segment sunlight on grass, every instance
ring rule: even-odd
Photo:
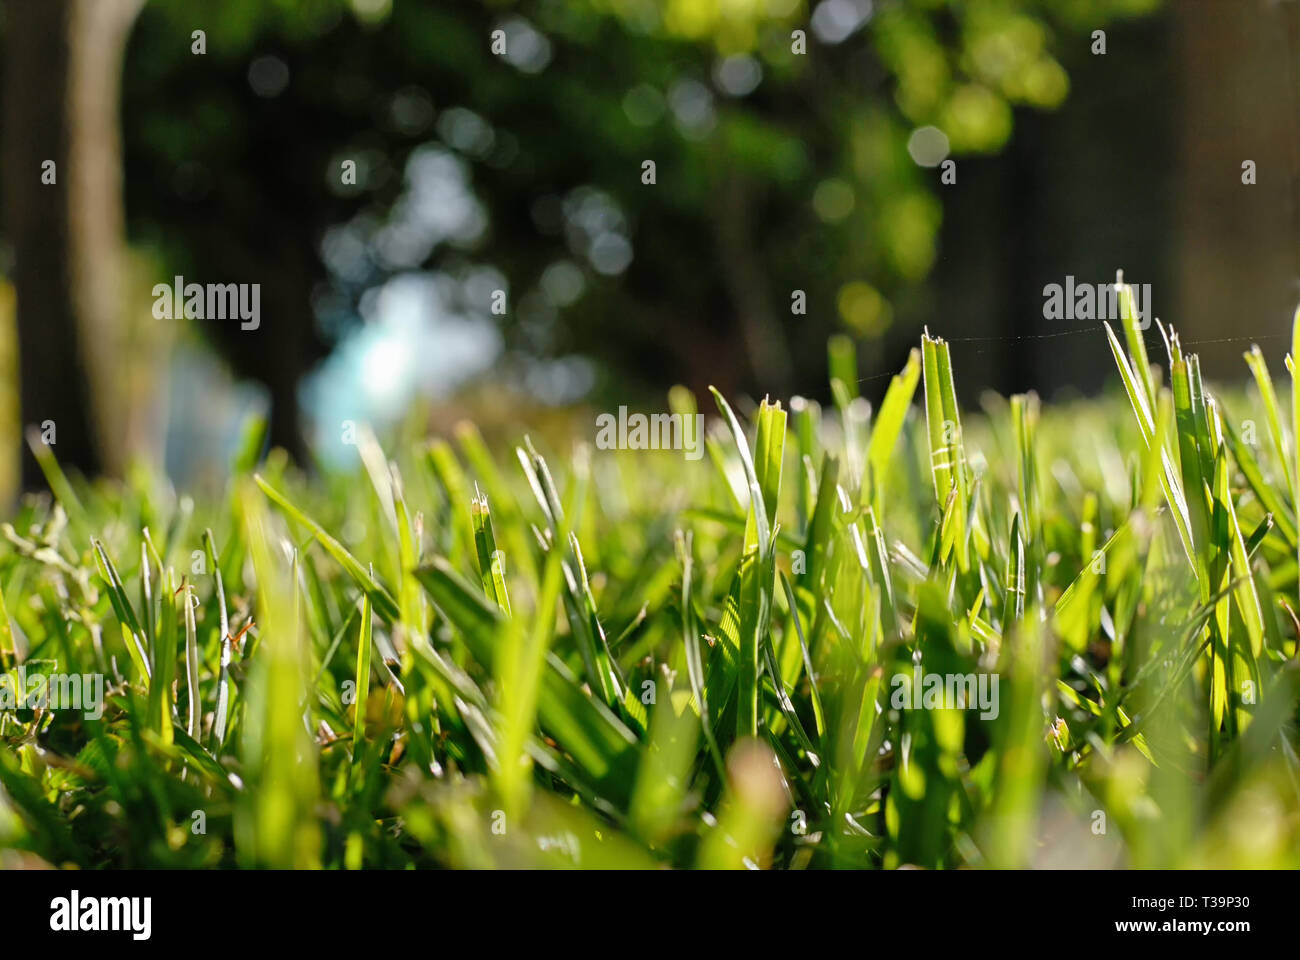
[[[34,439],[54,496],[26,499],[4,532],[0,572],[0,693],[24,691],[26,670],[105,676],[103,713],[21,701],[0,708],[0,849],[75,866],[890,868],[904,866],[1298,866],[1297,655],[1297,408],[1287,416],[1261,351],[1246,354],[1257,393],[1216,397],[1173,330],[1158,328],[1165,364],[1154,365],[1128,298],[1119,330],[1106,329],[1124,395],[1054,408],[1030,394],[959,410],[949,344],[927,333],[874,412],[859,395],[851,343],[831,343],[832,409],[803,398],[743,405],[716,392],[705,457],[693,461],[674,451],[595,450],[583,435],[566,454],[521,437],[515,451],[491,451],[472,424],[412,449],[387,450],[361,430],[353,469],[305,479],[275,452],[254,471],[255,424],[222,498],[195,504],[157,484],[91,485],[69,477]],[[692,414],[698,399],[674,390],[671,409]]]

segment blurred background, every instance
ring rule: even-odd
[[[671,384],[755,396],[826,395],[826,338],[844,333],[856,346],[864,396],[879,397],[924,326],[952,340],[959,384],[968,395],[1036,389],[1047,396],[1100,390],[1114,367],[1096,321],[1044,320],[1044,285],[1114,280],[1151,285],[1154,313],[1197,345],[1209,378],[1241,377],[1241,352],[1257,339],[1278,369],[1300,288],[1298,4],[1284,0],[117,0],[4,0],[0,12],[0,500],[41,482],[21,427],[53,422],[59,460],[82,473],[122,476],[134,462],[163,467],[178,484],[203,485],[220,476],[248,413],[268,412],[272,439],[306,463],[339,459],[345,420],[443,430],[464,415],[508,427],[623,404],[661,407]],[[188,282],[261,284],[261,326],[154,317],[152,287],[180,275]]]

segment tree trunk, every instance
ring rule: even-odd
[[[71,60],[68,72],[67,121],[70,131],[68,189],[70,225],[68,233],[74,304],[88,368],[92,397],[91,424],[100,442],[102,467],[111,474],[121,475],[130,457],[149,452],[163,426],[155,421],[159,408],[146,396],[168,343],[152,330],[152,342],[141,343],[141,324],[127,324],[125,282],[125,223],[120,126],[120,92],[122,63],[129,31],[145,0],[72,0],[69,27]]]
[[[113,362],[122,309],[121,266],[123,226],[120,155],[117,127],[120,66],[126,35],[142,0],[8,0],[6,11],[3,93],[5,234],[12,247],[18,335],[21,423],[44,434],[61,464],[92,476],[107,465],[120,466],[127,445],[108,426],[123,422],[114,402]],[[24,452],[21,481],[25,489],[40,488],[44,480],[34,459]]]
[[[1183,63],[1184,107],[1177,231],[1180,267],[1179,312],[1162,318],[1175,321],[1185,345],[1198,352],[1207,379],[1244,376],[1241,354],[1257,338],[1277,378],[1288,344],[1297,296],[1295,194],[1297,180],[1295,56],[1297,4],[1262,2],[1225,4],[1209,0],[1191,0],[1176,5],[1176,41]],[[1243,162],[1255,162],[1256,184],[1243,183]]]

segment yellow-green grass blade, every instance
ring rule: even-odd
[[[529,793],[531,762],[526,749],[536,718],[545,670],[562,583],[562,559],[559,551],[551,551],[543,569],[542,589],[533,623],[528,629],[520,621],[506,620],[499,624],[499,650],[496,658],[495,671],[498,683],[498,710],[501,716],[497,778],[498,786],[508,816],[517,816],[526,808]]]
[[[1130,354],[1133,358],[1137,376],[1137,382],[1142,390],[1148,409],[1154,409],[1156,402],[1156,386],[1146,348],[1144,335],[1139,326],[1140,320],[1136,309],[1131,285],[1126,284],[1121,281],[1117,281],[1118,289],[1118,301],[1121,322]]]
[[[818,483],[812,464],[823,456],[818,438],[821,432],[820,409],[818,403],[796,395],[790,402],[790,411],[799,462],[804,468],[797,472],[796,505],[800,531],[807,533],[812,518],[814,507],[813,500]]]
[[[666,842],[681,820],[690,782],[691,769],[695,760],[700,727],[699,717],[686,703],[685,691],[676,694],[661,678],[651,715],[649,741],[642,756],[629,813],[630,819],[637,833],[653,846]]]
[[[1253,375],[1263,403],[1268,424],[1270,437],[1274,452],[1282,469],[1293,505],[1297,501],[1296,478],[1292,471],[1286,468],[1292,461],[1291,442],[1284,428],[1280,411],[1280,407],[1266,361],[1258,345],[1252,344],[1252,348],[1243,355]]]
[[[1252,657],[1257,658],[1262,655],[1265,630],[1263,622],[1263,615],[1243,535],[1238,521],[1235,507],[1230,495],[1224,498],[1229,527],[1232,573],[1236,583],[1235,596],[1238,608],[1246,627]]]
[[[796,574],[800,583],[811,588],[820,582],[834,527],[834,510],[836,499],[835,493],[839,476],[839,460],[828,454],[823,457],[821,473],[817,488],[816,500],[806,538],[802,546],[804,552],[805,570]]]
[[[145,648],[151,657],[155,655],[156,640],[155,617],[154,610],[155,604],[152,588],[150,554],[147,543],[142,541],[140,549],[140,590],[141,624],[143,630]]]
[[[194,594],[192,585],[186,584],[181,597],[184,621],[187,706],[186,734],[195,741],[199,735],[202,711],[200,684],[197,631],[195,616],[195,608],[198,601]]]
[[[586,628],[595,654],[595,662],[603,688],[609,692],[607,702],[611,707],[620,702],[634,701],[636,710],[641,706],[627,693],[625,681],[611,652],[606,634],[600,619],[582,551],[576,533],[570,530],[568,537],[570,552],[577,570],[572,572],[566,563],[564,567],[569,596],[577,618],[585,617]]]
[[[434,740],[441,732],[441,723],[437,708],[440,701],[436,698],[445,698],[446,688],[435,679],[429,680],[427,674],[417,670],[416,648],[427,648],[431,620],[426,596],[415,574],[420,562],[420,545],[423,523],[422,516],[417,514],[413,523],[410,517],[400,476],[394,466],[394,504],[398,527],[401,586],[399,592],[401,615],[400,630],[394,634],[403,639],[400,651],[403,685],[403,706],[407,725],[406,730],[413,758],[421,769],[434,770]]]
[[[465,514],[463,505],[472,500],[471,486],[450,444],[438,438],[430,444],[427,453],[428,461],[444,493],[454,534],[454,547],[451,553],[452,561],[458,563],[465,557],[472,555],[474,547],[474,535],[471,520]]]
[[[630,793],[631,771],[635,769],[637,740],[631,731],[604,705],[583,691],[566,665],[553,652],[546,655],[547,669],[543,672],[537,710],[541,725],[578,763],[593,781],[625,801]],[[463,579],[444,558],[436,557],[416,573],[444,617],[452,623],[476,660],[494,670],[503,615]]]
[[[740,458],[749,495],[749,511],[756,524],[756,543],[766,544],[770,536],[770,529],[767,510],[760,507],[764,502],[763,493],[749,449],[748,442],[744,431],[728,403],[716,389],[711,387],[712,394],[729,427]]]
[[[504,555],[497,548],[489,505],[486,496],[471,500],[471,514],[479,573],[486,596],[499,607],[505,616],[509,617],[511,612],[504,572]]]
[[[253,479],[262,492],[289,517],[309,530],[318,542],[370,597],[376,613],[387,623],[392,623],[400,617],[399,606],[387,589],[336,539],[260,476],[254,474]]]
[[[1244,441],[1228,416],[1222,421],[1233,460],[1241,471],[1249,487],[1272,517],[1278,531],[1293,551],[1297,549],[1297,530],[1291,506],[1285,502],[1274,485],[1267,480],[1251,445]],[[1282,469],[1289,474],[1289,468],[1284,464]]]
[[[394,464],[391,470],[394,509],[397,526],[400,588],[398,597],[401,623],[411,638],[424,638],[429,628],[428,610],[423,592],[414,573],[420,562],[420,541],[423,525],[422,515],[417,514],[413,519],[410,514],[400,473]]]
[[[119,574],[101,541],[92,538],[91,542],[95,553],[100,575],[106,585],[112,606],[120,624],[124,642],[136,671],[148,686],[151,674],[150,657],[145,645],[144,635]]]
[[[700,649],[700,641],[693,603],[692,592],[694,561],[692,553],[692,534],[679,531],[675,532],[675,546],[682,569],[681,622],[688,677],[693,698],[700,717],[701,727],[710,755],[713,759],[719,777],[723,777],[723,760],[713,730],[705,677],[705,670]]]
[[[365,741],[365,726],[370,684],[372,645],[372,608],[369,596],[363,593],[360,599],[359,631],[355,672],[355,692],[352,740],[352,770],[354,777],[361,763]]]
[[[42,439],[40,431],[32,427],[26,433],[27,442],[56,500],[63,506],[73,531],[79,538],[84,535],[89,528],[86,509],[80,501],[54,455],[52,447]]]
[[[1023,522],[1021,531],[1027,544],[1037,544],[1041,542],[1042,532],[1035,451],[1037,447],[1037,429],[1039,418],[1039,403],[1036,394],[1021,394],[1011,397],[1010,406],[1016,453],[1017,492]]]
[[[902,372],[893,376],[874,422],[868,447],[867,461],[870,469],[870,500],[878,513],[884,509],[883,478],[887,476],[900,437],[922,372],[921,350],[913,347]]]
[[[585,448],[579,447],[568,495],[568,510],[562,503],[552,474],[546,461],[526,436],[525,447],[515,449],[530,487],[547,521],[549,539],[542,542],[544,551],[562,555],[567,547],[573,563],[562,562],[565,590],[563,595],[565,611],[573,634],[577,639],[588,681],[598,691],[605,704],[613,709],[626,709],[624,692],[612,658],[587,577],[579,543],[572,530],[581,520],[581,507],[585,500],[589,476],[589,458]]]
[[[771,642],[770,636],[764,636],[763,641],[763,656],[768,678],[771,682],[778,706],[788,725],[804,751],[805,755],[814,768],[821,767],[820,751],[806,731],[796,711],[781,673]],[[769,740],[775,741],[777,739],[769,729]]]
[[[1023,619],[1025,607],[1025,549],[1021,529],[1020,515],[1016,513],[1013,517],[1009,542],[1008,556],[1004,578],[1005,599],[1002,620],[1002,631],[1004,636],[1013,629],[1014,625]]]
[[[791,615],[791,619],[799,643],[802,660],[810,691],[810,697],[813,709],[816,729],[819,739],[825,736],[826,726],[825,715],[816,675],[814,671],[811,655],[804,632],[794,590],[783,571],[778,573],[784,590]]]
[[[1144,387],[1140,385],[1111,327],[1107,322],[1104,326],[1124,385],[1134,411],[1142,438],[1149,450],[1159,450],[1161,468],[1160,483],[1170,507],[1188,563],[1195,571],[1198,567],[1184,492],[1176,479],[1172,465],[1152,417],[1152,405],[1148,401]]]
[[[1199,429],[1186,362],[1180,355],[1175,355],[1171,367],[1171,379],[1175,408],[1175,420],[1183,490],[1191,493],[1187,498],[1193,541],[1199,548],[1196,552],[1196,562],[1202,601],[1207,599],[1212,590],[1209,572],[1215,546],[1210,538],[1209,507],[1204,497],[1196,494],[1204,488],[1206,480],[1202,467],[1202,450],[1211,442]]]
[[[924,401],[929,442],[930,470],[936,498],[941,510],[946,509],[953,487],[953,472],[949,445],[944,439],[945,427],[943,401],[939,385],[938,355],[936,346],[927,333],[923,339],[923,368],[925,380]]]
[[[1018,622],[1014,629],[1004,635],[999,710],[992,734],[996,759],[995,790],[984,824],[989,864],[996,867],[1025,867],[1033,850],[1034,817],[1044,785],[1041,773],[1048,760],[1044,735],[1043,694],[1057,679],[1044,666],[1044,630],[1034,615]]]
[[[219,751],[226,738],[230,697],[230,664],[233,652],[223,578],[219,556],[211,529],[207,529],[204,536],[207,561],[212,568],[219,621],[219,671],[217,695],[212,732],[212,744],[214,749]]]
[[[730,424],[744,464],[751,493],[749,519],[747,523],[741,572],[738,696],[737,725],[738,736],[756,736],[758,731],[759,669],[762,644],[769,624],[774,584],[774,540],[771,533],[779,497],[787,415],[779,404],[761,403],[758,413],[754,460],[750,461],[747,441],[734,414],[719,393],[714,391],[715,399]]]
[[[320,864],[318,762],[317,749],[304,722],[303,705],[308,700],[306,646],[295,605],[296,590],[270,524],[270,514],[250,483],[243,481],[238,494],[251,563],[256,576],[258,624],[261,637],[244,700],[247,721],[241,724],[248,785],[244,801],[236,807],[235,839],[240,861],[246,865],[288,869],[311,869]],[[266,484],[257,484],[275,502]]]
[[[922,343],[924,390],[930,448],[930,464],[938,504],[950,519],[951,527],[945,534],[945,553],[954,548],[959,568],[965,572],[969,564],[969,549],[967,519],[969,507],[969,491],[966,472],[966,458],[960,415],[956,399],[949,347],[944,339],[931,337],[926,331]]]
[[[874,508],[868,507],[864,516],[866,528],[865,551],[873,582],[880,587],[880,624],[882,632],[887,639],[898,635],[901,628],[889,558],[883,531],[878,521]],[[853,532],[856,537],[856,527]]]
[[[492,503],[496,521],[512,563],[517,566],[524,579],[536,589],[539,575],[530,546],[526,525],[502,473],[497,466],[480,431],[471,422],[463,421],[455,426],[455,435],[465,460],[481,485],[486,498]]]

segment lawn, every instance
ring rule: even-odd
[[[832,405],[669,394],[674,414],[708,413],[703,452],[597,448],[595,423],[577,419],[566,443],[517,436],[517,448],[493,450],[470,422],[437,439],[357,431],[355,469],[302,475],[275,452],[261,459],[261,425],[252,423],[222,496],[190,500],[145,472],[115,484],[64,477],[53,449],[32,438],[53,496],[27,498],[1,532],[0,662],[13,703],[0,702],[0,866],[551,867],[837,868],[1079,866],[1300,866],[1300,763],[1296,760],[1298,403],[1284,412],[1260,352],[1246,354],[1254,387],[1215,396],[1171,330],[1141,330],[1126,292],[1122,322],[1105,327],[1124,391],[1056,407],[1027,394],[959,410],[947,343],[927,334],[874,410],[860,397],[851,348],[831,342]],[[104,692],[98,710],[69,707],[72,674]]]

